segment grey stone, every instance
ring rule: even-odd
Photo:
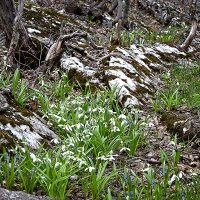
[[[4,147],[8,148],[16,142],[20,144],[22,141],[27,143],[31,148],[38,148],[41,144],[45,144],[46,146],[50,146],[54,143],[59,141],[59,137],[50,129],[45,120],[40,117],[39,115],[34,112],[23,107],[16,103],[10,94],[6,92],[0,90],[0,146],[0,151]]]
[[[24,192],[18,191],[11,191],[1,188],[0,189],[0,200],[53,200],[53,199],[48,197],[42,196],[36,196],[28,194]]]

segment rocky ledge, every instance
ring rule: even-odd
[[[5,147],[7,148],[13,146],[16,142],[20,144],[24,142],[33,148],[37,148],[40,144],[44,144],[47,146],[51,146],[53,143],[53,141],[58,141],[59,139],[57,135],[50,129],[45,121],[37,114],[21,106],[15,102],[10,93],[9,90],[0,90],[0,151]]]

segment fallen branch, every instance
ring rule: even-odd
[[[72,44],[69,44],[65,42],[65,45],[72,48],[81,54],[87,57],[91,60],[97,62],[97,66],[98,65],[105,60],[111,57],[112,56],[120,57],[121,58],[125,60],[127,60],[127,57],[119,53],[115,52],[113,52],[104,56],[100,58],[94,58],[94,56],[90,55],[84,48],[76,46]]]
[[[194,38],[195,38],[198,26],[197,20],[193,20],[192,22],[192,26],[190,32],[188,36],[182,45],[180,45],[180,48],[185,51],[187,51],[189,46],[190,46]]]
[[[84,48],[76,46],[72,44],[67,44],[65,41],[65,45],[72,48],[80,53],[80,54],[85,56],[91,60],[97,62],[98,60],[93,57],[95,56],[91,56]]]
[[[45,62],[49,62],[47,61],[54,59],[56,56],[57,58],[58,53],[59,55],[62,50],[63,41],[64,43],[67,40],[69,40],[75,37],[87,37],[87,34],[86,33],[82,33],[74,32],[74,33],[67,35],[60,35],[58,39],[56,41],[50,48],[45,59]]]
[[[106,59],[112,57],[110,56],[115,56],[120,57],[125,60],[127,60],[127,57],[119,53],[113,52],[109,54],[102,57],[97,60],[98,63],[102,62]]]
[[[154,160],[141,157],[136,156],[132,158],[134,159],[132,160],[136,160],[139,159],[143,161],[146,161],[151,164],[161,164],[161,161]]]

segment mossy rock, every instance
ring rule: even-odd
[[[59,138],[47,125],[45,121],[35,113],[21,106],[13,99],[11,94],[9,93],[4,94],[4,93],[0,91],[1,96],[5,97],[0,99],[6,99],[6,102],[9,106],[7,110],[0,111],[0,152],[3,148],[3,147],[7,148],[11,148],[12,147],[16,144],[20,144],[25,141],[30,147],[35,148],[39,147],[42,143],[46,147],[50,147],[51,145],[51,140],[56,139],[58,140]]]

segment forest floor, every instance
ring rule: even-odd
[[[89,90],[81,90],[76,84],[74,87],[65,80],[65,76],[61,76],[61,80],[68,92],[65,97],[54,93],[53,89],[58,88],[61,82],[57,79],[59,69],[55,69],[51,76],[51,81],[46,76],[38,78],[39,82],[36,85],[32,70],[21,70],[22,78],[31,85],[31,90],[35,92],[33,96],[44,91],[43,100],[38,100],[39,105],[35,107],[35,100],[29,100],[25,106],[34,110],[38,109],[48,117],[56,132],[64,138],[59,150],[44,154],[43,151],[35,152],[39,159],[46,156],[46,162],[48,157],[52,159],[53,168],[57,167],[62,171],[56,163],[64,163],[59,154],[63,156],[67,154],[71,156],[66,162],[73,160],[73,167],[66,164],[69,170],[65,181],[69,181],[65,195],[65,199],[109,199],[193,199],[198,200],[200,193],[199,183],[200,167],[200,154],[199,129],[194,137],[187,140],[182,140],[182,135],[177,132],[172,128],[163,123],[163,113],[167,112],[172,113],[177,117],[184,115],[192,118],[194,123],[199,123],[200,91],[199,80],[200,65],[197,54],[197,58],[193,60],[193,66],[187,66],[187,63],[173,66],[166,72],[160,74],[163,83],[161,84],[152,100],[138,111],[134,110],[127,110],[120,107],[116,102],[111,92],[100,92],[94,93]],[[144,43],[151,44],[157,42],[166,43],[174,46],[183,41],[183,33],[186,29],[182,29],[177,33],[175,27],[166,27],[158,22],[157,20],[143,10],[132,8],[130,18],[134,22],[133,26],[140,30],[146,30],[145,37],[141,37],[140,32],[135,32],[135,39],[138,43],[142,39]],[[21,186],[19,182],[15,183],[11,188],[24,190],[37,195],[46,194],[61,200],[63,197],[59,194],[59,190],[66,190],[65,186],[58,184],[64,181],[62,172],[55,172],[55,174],[49,175],[48,180],[54,176],[58,175],[55,181],[55,188],[50,184],[38,181],[33,191],[26,186],[26,179]],[[105,131],[108,135],[112,131],[117,123],[120,127],[120,131],[113,134],[113,138],[110,138],[105,135],[89,140],[85,137],[83,141],[78,141],[82,136],[80,132],[85,130],[75,126],[80,123],[87,127],[87,122],[92,124],[91,120],[94,120],[94,128],[86,128],[85,131],[101,132],[101,129],[106,129],[105,123],[107,123],[110,129]],[[103,41],[109,41],[108,36],[112,32],[98,22],[93,22],[88,19],[88,22],[96,32],[97,38],[96,42],[100,45],[105,45]],[[74,128],[70,133],[73,137],[65,137],[61,128],[67,118],[71,117],[70,125]],[[72,169],[78,164],[74,164],[78,159],[88,163],[80,171]],[[41,173],[40,176],[45,176],[43,171],[47,166],[37,168],[36,164],[32,163],[38,173]],[[130,123],[128,128],[123,125],[119,125],[123,120],[123,114]],[[99,50],[95,51],[91,49],[95,57],[100,57],[105,53]],[[25,161],[25,156],[22,152],[18,153],[24,158],[24,164],[17,163],[21,166],[28,165]],[[3,187],[7,187],[6,181],[0,178],[0,182]],[[160,36],[160,39],[154,39],[157,30],[159,30],[156,36]],[[82,17],[75,16],[79,21],[83,20]],[[123,45],[127,45],[128,42],[126,37]],[[123,135],[123,131],[130,135],[130,137]],[[190,184],[194,185],[194,191],[190,188]],[[63,116],[59,121],[56,116]],[[114,120],[113,125],[110,121],[110,118]],[[78,106],[80,110],[73,111]],[[75,145],[72,149],[70,142]],[[63,106],[68,108],[62,111]],[[93,116],[84,118],[84,115]],[[91,147],[88,141],[93,142]],[[114,134],[119,133],[119,138]],[[6,73],[2,70],[2,76]],[[68,117],[64,114],[68,111]],[[49,189],[43,189],[48,185]],[[48,165],[49,169],[51,169],[51,164]],[[77,134],[72,132],[77,130]],[[73,157],[72,153],[77,155]],[[93,168],[96,175],[93,174]],[[92,112],[94,115],[87,113]],[[90,103],[86,103],[89,99]],[[94,111],[96,108],[98,112]]]

